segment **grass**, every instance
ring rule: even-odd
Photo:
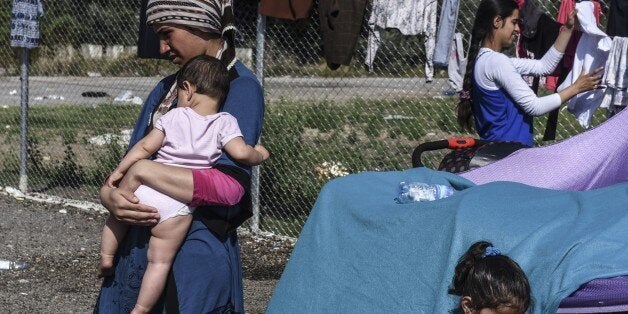
[[[28,124],[29,176],[29,185],[34,190],[54,190],[60,188],[68,189],[59,196],[73,197],[77,194],[94,200],[96,190],[104,177],[117,163],[123,151],[123,146],[114,142],[102,146],[90,144],[90,139],[96,136],[113,133],[118,134],[122,129],[131,129],[139,112],[139,106],[117,105],[76,106],[67,105],[63,106],[39,106],[29,108]],[[9,107],[0,110],[0,144],[3,148],[0,154],[0,185],[16,185],[19,170],[18,153],[20,145],[20,107]]]
[[[467,135],[455,123],[455,99],[416,98],[403,100],[355,100],[344,102],[322,101],[275,101],[267,104],[262,142],[272,153],[271,158],[261,166],[261,229],[296,237],[322,186],[330,179],[344,173],[355,173],[367,170],[401,170],[411,167],[410,157],[414,148],[420,143],[457,135]],[[89,143],[92,137],[132,128],[140,106],[125,105],[65,106],[31,107],[29,113],[29,174],[30,186],[65,197],[95,199],[97,189],[105,175],[116,165],[125,148],[125,144],[110,143],[102,146]],[[3,148],[0,154],[0,184],[16,186],[18,178],[19,124],[19,107],[0,108],[0,144]],[[558,139],[564,139],[583,131],[571,114],[562,111],[558,128]],[[424,162],[428,167],[435,168],[446,151],[426,154]],[[546,118],[535,119],[536,134],[540,137]],[[604,120],[603,111],[598,111],[591,124],[596,125]]]

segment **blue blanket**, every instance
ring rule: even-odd
[[[628,182],[585,192],[547,190],[510,182],[496,182],[478,186],[456,175],[422,168],[398,172],[368,172],[335,179],[324,186],[305,225],[268,307],[270,313],[446,313],[457,307],[458,298],[447,294],[457,260],[474,241],[488,240],[519,263],[529,278],[533,292],[533,313],[555,313],[562,299],[589,280],[628,274]],[[449,185],[459,190],[451,197],[431,202],[396,204],[394,200],[400,181],[414,181]]]

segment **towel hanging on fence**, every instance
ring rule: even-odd
[[[314,0],[261,0],[259,6],[259,13],[265,16],[291,20],[295,20],[308,18]]]
[[[378,49],[381,44],[381,39],[380,30],[390,28],[398,29],[404,35],[424,35],[424,40],[426,60],[425,65],[425,75],[429,82],[433,77],[433,60],[436,35],[436,26],[437,0],[374,0],[371,15],[368,22],[369,33],[368,37],[366,58],[365,63],[369,71],[373,71],[373,63]]]
[[[319,15],[320,19],[321,33],[323,40],[323,52],[329,68],[333,70],[337,69],[341,65],[349,65],[354,49],[358,39],[366,6],[367,0],[319,0]]]
[[[607,33],[609,36],[613,36],[628,37],[628,1],[624,0],[611,0],[609,6],[609,10],[607,24]]]
[[[582,34],[579,30],[575,30],[572,35],[570,40],[567,46],[561,62],[552,76],[547,76],[545,87],[551,91],[555,91],[562,82],[573,65],[576,48]],[[559,9],[557,17],[557,22],[564,25],[567,21],[568,17],[575,5],[575,0],[562,0]],[[594,7],[594,15],[598,24],[601,16],[601,7],[599,2],[595,1],[591,1]]]
[[[520,17],[523,25],[521,34],[527,38],[532,38],[536,36],[537,31],[537,27],[539,23],[539,20],[544,13],[544,11],[538,7],[535,0],[527,0],[523,6]]]
[[[12,5],[10,39],[10,44],[12,47],[35,48],[39,46],[40,40],[39,20],[44,14],[42,4],[40,0],[13,0]]]
[[[615,37],[613,40],[609,56],[605,65],[605,72],[602,79],[602,84],[606,85],[607,87],[600,107],[609,109],[612,113],[615,109],[614,107],[626,107],[628,104],[628,73],[627,69],[628,63],[628,38],[622,37]]]
[[[604,67],[611,47],[612,41],[605,33],[598,28],[596,19],[594,15],[594,4],[589,1],[585,1],[576,4],[577,14],[583,33],[576,49],[576,53],[574,63],[572,69],[563,83],[557,88],[558,93],[571,85],[577,80],[581,73],[588,73],[599,67]],[[600,104],[604,93],[604,89],[597,89],[582,93],[580,93],[568,101],[568,108],[573,114],[577,116],[580,125],[586,128],[588,127],[593,113]]]
[[[444,0],[442,5],[435,45],[433,63],[437,66],[448,66],[448,62],[452,59],[449,56],[451,46],[454,39],[459,9],[460,0]]]

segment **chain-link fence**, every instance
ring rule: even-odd
[[[422,35],[405,36],[396,30],[384,30],[381,34],[382,41],[370,71],[365,64],[368,33],[367,22],[371,13],[370,3],[364,15],[364,22],[351,64],[332,71],[327,67],[323,58],[316,0],[309,18],[297,21],[266,18],[263,63],[264,85],[267,106],[262,142],[272,153],[272,158],[260,167],[259,229],[293,237],[298,234],[322,185],[334,177],[367,170],[399,170],[409,168],[411,151],[420,143],[465,133],[455,124],[455,106],[458,98],[451,95],[446,70],[437,68],[430,83],[426,80],[424,68],[425,52]],[[28,127],[28,190],[75,199],[97,201],[97,191],[105,175],[113,169],[122,155],[142,102],[159,79],[177,69],[165,61],[135,58],[140,6],[139,0],[44,0],[45,16],[41,22],[42,46],[31,51]],[[20,50],[8,47],[11,1],[4,1],[0,6],[0,143],[0,186],[16,186],[19,178],[20,98]],[[237,37],[240,58],[252,68],[255,61],[258,18],[256,1],[234,0],[234,9],[239,30]],[[478,0],[461,2],[457,31],[464,35],[466,47]],[[572,116],[562,112],[559,122],[557,139],[562,139],[582,131]],[[559,1],[539,0],[540,5],[555,17]],[[424,160],[428,166],[435,167],[444,153],[433,153]],[[535,121],[536,134],[542,133],[545,118]]]

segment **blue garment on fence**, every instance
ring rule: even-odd
[[[10,40],[10,46],[14,47],[33,48],[38,47],[40,41],[39,18],[43,16],[43,7],[40,0],[13,0],[12,5],[11,21]]]
[[[458,19],[459,5],[460,0],[444,0],[442,5],[436,39],[433,62],[435,66],[447,67],[449,60],[449,55],[456,28],[457,20]]]
[[[548,190],[510,182],[496,182],[478,186],[454,174],[420,168],[397,172],[366,172],[333,180],[324,186],[304,227],[268,307],[268,313],[447,313],[458,305],[458,297],[447,294],[457,260],[477,240],[488,240],[519,263],[530,279],[534,301],[533,313],[555,313],[561,300],[590,280],[628,274],[628,190],[628,182],[585,192]],[[399,181],[418,181],[452,186],[459,191],[447,198],[430,202],[394,204]]]

